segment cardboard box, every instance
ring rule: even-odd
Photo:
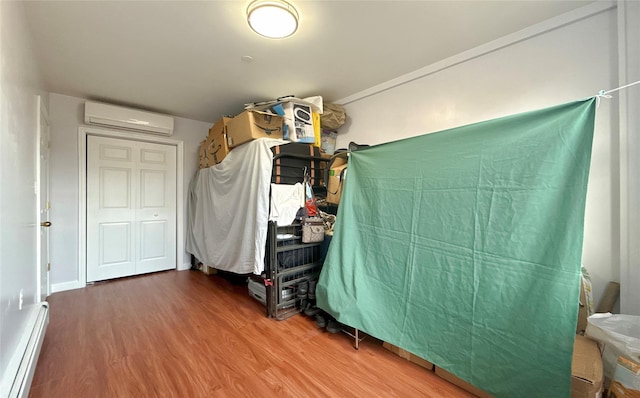
[[[344,181],[346,178],[347,159],[341,158],[336,158],[330,168],[327,184],[327,202],[334,204],[339,204],[343,188]]]
[[[603,389],[603,367],[600,349],[596,341],[580,335],[576,335],[572,363],[571,398],[593,398],[600,397]]]
[[[636,362],[623,357],[619,357],[614,375],[614,378],[609,388],[607,398],[636,398],[640,397],[640,364]]]
[[[580,285],[579,306],[576,333],[584,333],[588,324],[587,321],[588,315],[587,300],[584,287],[584,283],[581,281]]]
[[[386,342],[384,342],[383,347],[401,357],[402,358],[409,360],[409,361],[429,370],[431,370],[435,367],[432,363],[409,352],[396,346]]]
[[[245,111],[240,114],[232,118],[226,125],[227,140],[229,148],[233,148],[249,141],[260,138],[273,138],[282,139],[283,117],[269,113],[256,111]]]
[[[219,163],[224,159],[229,152],[225,129],[226,123],[232,118],[224,117],[216,122],[209,130],[208,136],[201,143],[199,149],[199,168],[207,168]]]
[[[492,396],[486,392],[459,378],[453,374],[435,365],[435,371],[436,375],[461,388],[481,398],[492,398]]]

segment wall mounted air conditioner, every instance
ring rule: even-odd
[[[174,121],[172,117],[160,114],[123,107],[108,104],[86,101],[85,104],[85,123],[90,124],[115,127],[142,132],[169,136],[173,133]]]

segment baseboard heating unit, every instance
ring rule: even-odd
[[[2,382],[0,397],[17,398],[27,398],[28,396],[40,352],[49,320],[49,308],[47,302],[41,302],[34,307],[23,336],[16,351],[15,355],[10,363],[4,376]]]

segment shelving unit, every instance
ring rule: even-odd
[[[300,311],[299,307],[298,288],[299,283],[311,280],[318,277],[323,263],[323,256],[321,248],[322,242],[312,243],[302,243],[302,234],[301,225],[277,226],[275,222],[270,222],[268,228],[267,243],[268,241],[265,263],[266,276],[265,280],[267,295],[266,305],[267,309],[267,316],[280,320],[287,319]]]

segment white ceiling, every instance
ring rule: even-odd
[[[539,0],[533,1],[317,1],[290,0],[300,12],[300,28],[294,36],[280,40],[266,39],[251,32],[246,22],[245,12],[250,0],[231,1],[26,1],[25,5],[39,63],[48,91],[104,101],[210,122],[226,114],[233,115],[242,111],[244,103],[293,94],[299,97],[322,95],[325,101],[335,101],[474,47],[592,2]],[[250,63],[240,60],[245,54],[254,58]]]

